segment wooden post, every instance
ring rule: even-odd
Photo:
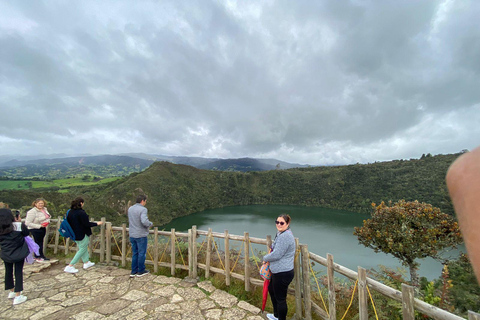
[[[480,314],[476,313],[472,311],[468,311],[468,320],[480,320]]]
[[[192,250],[192,229],[188,229],[188,277],[191,278],[192,276],[192,269],[193,265],[192,260],[193,255]]]
[[[366,269],[362,268],[363,267],[358,267],[358,286],[359,308],[359,319],[362,320],[368,320],[368,302],[367,298]]]
[[[95,236],[94,235],[92,231],[92,236],[91,234],[90,239],[88,247],[89,256],[91,257],[93,254],[93,245]],[[94,222],[94,219],[92,218],[90,218],[90,222]],[[77,248],[78,250],[78,245]]]
[[[154,230],[154,246],[153,244],[154,253],[153,257],[154,261],[154,272],[157,273],[158,271],[158,266],[159,252],[158,233],[158,227],[155,227]]]
[[[226,285],[229,286],[230,286],[230,259],[229,240],[229,235],[228,230],[225,230],[225,266],[225,277]]]
[[[104,262],[105,260],[105,228],[106,218],[102,216],[101,220],[103,223],[100,227],[100,262]]]
[[[403,320],[414,320],[415,318],[414,301],[414,287],[406,285],[407,284],[402,283],[401,287],[402,289],[402,308]]]
[[[58,252],[59,238],[60,235],[58,230],[59,230],[62,221],[62,217],[60,216],[59,215],[57,222],[56,230],[55,235],[55,239],[54,252],[55,256]]]
[[[295,314],[295,319],[301,319],[303,318],[302,311],[302,300],[301,277],[301,272],[300,253],[299,255],[300,251],[299,239],[295,238],[296,247],[294,263],[294,273],[295,295],[295,303],[296,307]]]
[[[250,241],[248,232],[244,232],[244,239],[245,237],[244,244],[244,253],[245,251],[244,258],[244,265],[245,285],[245,291],[249,292],[250,290],[250,263],[249,258],[250,254],[249,251],[249,247]]]
[[[171,230],[171,270],[171,275],[174,276],[175,276],[176,257],[175,252],[176,237],[175,236],[175,230],[173,227]]]
[[[192,227],[192,243],[191,241],[192,249],[192,278],[195,279],[197,278],[198,268],[198,256],[196,239],[197,235],[197,227],[198,226],[194,225]]]
[[[207,240],[206,259],[206,264],[205,277],[208,279],[210,276],[210,268],[211,260],[212,242],[212,230],[213,229],[209,228],[207,236]]]
[[[126,253],[127,243],[127,238],[126,223],[122,224],[122,261],[122,267],[125,267],[126,265],[126,257],[127,251]]]
[[[267,254],[270,253],[270,250],[272,246],[272,242],[270,234],[269,236],[268,234],[266,238],[267,244]]]
[[[112,226],[112,223],[107,221],[106,226],[106,262],[109,263],[111,262],[111,256],[112,252],[111,247]]]
[[[69,246],[70,238],[66,238],[65,241],[65,250],[64,248],[65,255],[68,255],[69,250]]]
[[[309,269],[310,263],[309,258],[308,245],[301,245],[302,261],[303,286],[304,297],[305,315],[306,320],[312,320],[311,303],[311,291],[310,282]]]
[[[48,241],[50,230],[50,224],[45,227],[45,229],[46,233],[44,238],[43,240],[44,256],[46,253],[48,245]]]
[[[329,311],[330,320],[336,320],[336,298],[335,287],[334,274],[333,255],[327,253],[327,269],[328,287],[329,293],[328,297],[329,303],[329,308],[328,313]]]

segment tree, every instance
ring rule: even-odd
[[[455,247],[463,241],[458,224],[453,218],[432,205],[416,201],[410,202],[400,200],[392,205],[391,201],[387,205],[383,202],[377,206],[372,202],[373,211],[371,219],[365,220],[362,227],[356,227],[354,233],[358,238],[359,242],[365,246],[371,248],[376,252],[383,252],[392,255],[401,261],[403,265],[409,267],[412,285],[418,286],[418,278],[417,271],[419,264],[416,260],[428,257],[440,259],[443,250]]]

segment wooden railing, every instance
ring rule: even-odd
[[[251,285],[263,286],[263,281],[258,275],[259,260],[252,251],[252,244],[264,245],[265,253],[271,244],[271,237],[267,235],[265,239],[250,237],[248,231],[242,236],[229,234],[227,230],[223,233],[198,230],[194,226],[186,233],[178,232],[173,229],[169,231],[162,231],[157,228],[149,231],[153,239],[149,239],[146,264],[153,265],[153,271],[157,272],[159,267],[169,268],[171,276],[175,276],[176,270],[187,270],[189,277],[197,278],[198,270],[204,270],[206,279],[210,277],[211,273],[222,274],[225,278],[225,282],[228,287],[233,277],[244,282],[246,291],[251,291]],[[312,315],[316,314],[322,319],[337,320],[336,307],[335,272],[358,283],[358,311],[360,320],[368,320],[369,288],[391,299],[401,302],[403,319],[415,319],[415,310],[433,319],[446,320],[459,320],[463,318],[431,305],[414,297],[414,288],[403,283],[401,292],[366,276],[366,269],[359,267],[356,272],[334,262],[331,253],[325,258],[308,251],[307,245],[300,244],[296,238],[297,250],[294,266],[295,277],[289,293],[295,295],[296,319],[312,319]],[[131,259],[127,224],[118,227],[113,226],[109,221],[97,228],[93,228],[94,232],[91,239],[89,248],[90,254],[98,254],[100,262],[118,261],[124,268]],[[312,300],[312,277],[316,275],[309,270],[312,261],[327,268],[327,276],[328,308],[322,308]],[[76,250],[71,241],[60,236],[58,231],[62,218],[58,217],[47,228],[47,235],[44,240],[44,247],[52,248],[56,255],[61,249],[66,254]],[[480,314],[469,311],[468,320],[480,320]],[[230,241],[241,241],[240,249],[236,250],[231,248]],[[185,258],[181,246],[187,246],[187,253]],[[218,241],[223,241],[223,250],[219,249]],[[199,242],[200,237],[204,237],[204,242]],[[235,264],[231,267],[230,262],[235,260]],[[243,263],[238,264],[240,257]],[[161,236],[165,241],[159,241]],[[256,266],[258,270],[251,270]],[[199,256],[203,261],[199,262]]]

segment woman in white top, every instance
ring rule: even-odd
[[[39,254],[41,255],[35,257],[36,262],[42,262],[49,259],[45,257],[43,249],[43,244],[44,238],[46,234],[46,227],[50,222],[51,217],[46,207],[46,203],[45,199],[41,198],[37,198],[32,204],[32,209],[28,211],[26,216],[25,223],[33,237],[35,241],[39,246]]]

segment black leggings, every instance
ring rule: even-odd
[[[272,273],[272,275],[268,289],[271,299],[274,311],[274,316],[280,320],[286,320],[287,311],[288,311],[286,300],[288,287],[292,281],[294,277],[294,269],[284,272],[276,273]]]
[[[32,235],[34,239],[35,243],[39,245],[39,255],[38,257],[44,258],[43,245],[44,238],[46,234],[46,228],[43,227],[39,229],[29,229],[29,230]]]
[[[4,261],[5,269],[5,290],[9,290],[14,288],[14,292],[19,292],[23,291],[23,273],[24,259],[23,261],[12,263]],[[15,276],[15,281],[13,280]]]

